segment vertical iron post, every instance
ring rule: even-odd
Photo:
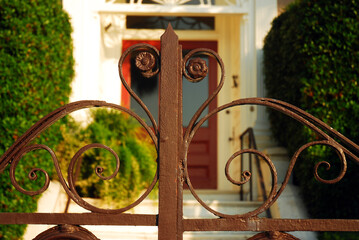
[[[159,205],[158,228],[158,240],[172,239],[177,240],[182,239],[183,232],[182,227],[182,184],[180,178],[180,153],[182,146],[182,77],[181,64],[182,60],[181,47],[178,42],[178,37],[174,32],[170,25],[161,37],[161,63],[160,86],[159,123],[160,132],[159,141]]]

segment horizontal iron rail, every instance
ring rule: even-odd
[[[251,231],[255,232],[270,231],[283,231],[287,232],[296,231],[357,231],[359,227],[359,220],[353,219],[279,219],[257,218],[244,219],[226,218],[220,218],[216,219],[183,219],[183,231]],[[109,214],[87,213],[0,213],[0,224],[36,224],[57,225],[61,224],[84,225],[112,225],[135,226],[158,226],[158,214]]]
[[[271,219],[265,218],[245,219],[223,218],[217,219],[184,219],[184,231],[251,231],[255,232],[272,231],[290,232],[294,231],[358,231],[359,225],[359,220],[353,219]]]
[[[90,213],[0,213],[0,224],[37,224],[56,225],[60,224],[81,225],[116,225],[139,226],[158,226],[158,214],[112,214]]]

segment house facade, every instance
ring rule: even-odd
[[[262,68],[262,54],[263,40],[271,26],[271,22],[281,8],[291,1],[269,0],[81,0],[63,0],[64,9],[69,13],[74,31],[73,35],[76,76],[72,86],[73,90],[71,101],[84,100],[102,100],[136,109],[135,103],[129,100],[119,78],[117,63],[123,51],[133,44],[143,42],[159,47],[159,40],[169,22],[174,28],[184,49],[184,54],[193,48],[206,47],[218,52],[224,62],[226,81],[212,108],[228,103],[236,99],[265,96]],[[224,171],[227,160],[239,147],[239,135],[249,127],[253,127],[260,149],[266,149],[276,145],[271,141],[269,126],[264,108],[253,106],[232,109],[222,112],[203,126],[203,134],[193,141],[194,148],[189,152],[192,159],[190,171],[191,179],[198,179],[194,186],[201,189],[212,189],[222,191],[232,191],[237,189],[226,179]],[[221,74],[219,68],[212,64],[213,59],[206,59],[210,67],[209,76],[201,85],[184,85],[184,97],[185,113],[190,118],[198,106],[193,102],[201,104],[215,87]],[[137,84],[146,104],[154,106],[150,112],[156,112],[157,90],[155,85],[141,91],[141,85]],[[234,166],[230,169],[234,174],[239,173],[239,169]],[[84,115],[79,114],[75,118],[84,119]],[[132,73],[128,72],[129,79]],[[136,87],[134,80],[132,86]]]

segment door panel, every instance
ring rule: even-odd
[[[217,118],[214,116],[204,123],[197,132],[190,145],[188,156],[188,169],[192,185],[197,189],[217,189]],[[215,89],[217,85],[217,64],[214,59],[204,56],[203,59],[206,60],[209,68],[209,74],[205,79],[198,83],[194,83],[188,82],[184,77],[183,82],[183,119],[184,131],[190,120],[199,107]],[[150,110],[157,122],[158,119],[158,76],[151,79],[142,79],[134,70],[132,60],[126,60],[123,66],[124,76],[133,89]],[[217,41],[180,41],[184,54],[195,48],[208,48],[217,51]],[[131,99],[124,88],[122,90],[122,105],[131,108],[149,123],[148,119],[144,112],[135,101]],[[123,40],[123,51],[134,44],[141,43],[148,43],[160,50],[160,41],[147,41]],[[202,117],[217,106],[215,99],[204,112],[201,116]]]

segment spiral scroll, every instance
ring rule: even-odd
[[[48,187],[50,182],[49,175],[46,171],[40,168],[34,168],[30,171],[28,175],[29,179],[33,181],[37,179],[37,172],[41,172],[44,174],[45,178],[45,182],[41,188],[39,190],[35,191],[27,190],[21,187],[17,181],[15,175],[15,171],[20,159],[21,159],[23,155],[31,151],[36,150],[42,149],[47,151],[51,156],[53,160],[56,159],[55,162],[58,162],[55,153],[50,148],[45,145],[39,144],[35,144],[37,145],[31,145],[24,148],[23,150],[19,151],[15,157],[13,162],[10,168],[10,178],[13,185],[18,191],[31,196],[37,195],[43,193]]]
[[[159,73],[159,68],[155,69],[157,65],[155,60],[159,58],[159,51],[151,45],[147,44],[135,44],[127,49],[122,55],[118,63],[119,76],[123,85],[131,96],[136,100],[143,109],[149,118],[151,122],[156,135],[158,134],[158,128],[155,120],[153,116],[147,107],[134,91],[130,87],[125,79],[124,74],[123,76],[122,66],[125,60],[131,53],[138,52],[136,56],[136,66],[140,69],[143,76],[149,78]]]
[[[121,106],[101,101],[80,101],[68,104],[59,108],[46,116],[36,123],[7,150],[0,160],[0,171],[4,170],[7,165],[11,163],[10,172],[10,176],[12,183],[17,190],[25,194],[33,196],[43,193],[48,187],[50,182],[49,175],[45,170],[36,167],[31,170],[28,175],[30,180],[36,180],[40,171],[45,177],[45,181],[40,189],[36,190],[27,190],[21,187],[15,176],[15,172],[19,162],[26,153],[40,149],[46,150],[51,155],[60,183],[70,198],[79,205],[84,208],[93,212],[104,213],[121,213],[130,209],[137,205],[146,198],[153,189],[157,181],[158,172],[156,172],[152,182],[143,194],[133,203],[121,209],[100,209],[90,204],[80,197],[75,187],[76,183],[76,178],[74,175],[74,168],[78,160],[85,151],[94,148],[100,148],[109,151],[114,157],[116,161],[116,168],[110,176],[103,176],[105,166],[100,166],[96,167],[95,172],[98,177],[103,180],[108,180],[114,178],[119,171],[120,163],[119,155],[110,148],[102,144],[90,144],[81,148],[73,157],[70,162],[68,169],[68,183],[64,178],[60,168],[58,158],[52,149],[45,145],[36,144],[29,145],[33,140],[59,119],[77,110],[95,107],[105,107],[126,113],[133,117],[140,123],[152,140],[157,151],[158,149],[158,130],[156,122],[146,106],[133,91],[127,83],[123,75],[122,69],[122,65],[128,55],[132,53],[137,53],[135,60],[136,66],[145,77],[151,77],[159,73],[159,53],[157,49],[147,44],[136,44],[125,51],[119,61],[118,65],[120,78],[124,86],[130,94],[140,105],[149,117],[153,127],[149,127],[137,114],[130,110]]]
[[[337,177],[333,179],[326,180],[320,177],[318,173],[319,166],[326,165],[328,171],[330,167],[330,163],[324,161],[317,163],[314,167],[314,175],[317,180],[323,183],[330,184],[339,182],[345,175],[347,168],[346,155],[358,163],[359,163],[359,158],[345,147],[337,142],[331,137],[334,137],[338,139],[349,148],[358,152],[359,146],[354,143],[321,121],[311,115],[296,107],[287,103],[277,100],[265,98],[250,98],[246,99],[240,99],[216,108],[201,119],[195,124],[190,132],[186,134],[187,138],[185,142],[189,145],[196,132],[201,126],[206,121],[211,117],[219,112],[235,106],[250,105],[259,105],[269,107],[283,113],[300,122],[308,127],[318,134],[323,140],[316,141],[308,143],[298,149],[291,159],[285,178],[280,188],[276,191],[276,185],[277,177],[276,170],[271,160],[265,155],[253,149],[242,150],[237,152],[228,160],[225,171],[229,181],[236,185],[241,185],[246,183],[249,179],[251,173],[246,171],[242,173],[244,177],[244,181],[235,181],[229,176],[228,169],[232,160],[239,155],[245,153],[257,154],[266,162],[270,169],[272,174],[272,189],[267,199],[260,207],[253,211],[248,213],[242,214],[227,215],[213,210],[200,199],[191,185],[186,164],[187,158],[184,163],[185,165],[185,175],[187,183],[193,195],[203,207],[217,216],[222,217],[229,217],[246,218],[256,216],[269,208],[278,198],[282,193],[288,183],[294,167],[301,153],[309,147],[316,145],[324,145],[333,148],[338,154],[341,164],[341,169]],[[188,146],[186,145],[186,149],[188,152]],[[327,133],[320,129],[324,129]]]
[[[193,59],[186,65],[190,58],[196,55],[206,55],[215,59],[219,65],[221,70],[221,77],[217,87],[214,91],[208,98],[199,108],[194,115],[188,125],[187,129],[185,133],[184,140],[186,142],[189,140],[190,136],[194,126],[204,110],[218,94],[222,88],[224,83],[224,78],[225,74],[223,61],[217,53],[211,49],[199,48],[200,49],[195,49],[191,51],[184,57],[183,62],[183,75],[191,82],[197,82],[203,80],[206,75],[208,70],[206,65],[204,61],[198,58]],[[196,73],[190,70],[195,68]],[[187,74],[187,68],[190,71]],[[193,66],[197,64],[197,67]]]
[[[94,107],[105,107],[124,112],[135,118],[144,128],[151,138],[156,149],[158,149],[157,137],[149,126],[136,114],[130,110],[121,106],[101,101],[80,101],[78,102],[70,103],[54,111],[43,118],[35,124],[9,148],[5,154],[0,159],[2,170],[9,164],[11,163],[10,170],[10,177],[14,187],[19,191],[30,196],[41,194],[48,188],[50,180],[49,175],[45,170],[36,167],[31,170],[29,174],[29,180],[37,180],[37,172],[42,172],[45,177],[45,181],[43,185],[39,190],[33,191],[22,188],[17,181],[15,177],[15,172],[19,162],[26,153],[40,149],[46,150],[51,156],[60,182],[63,188],[69,197],[80,206],[93,212],[104,213],[121,213],[130,209],[137,205],[147,197],[154,187],[157,181],[158,172],[157,171],[152,182],[145,192],[133,203],[126,207],[119,209],[104,209],[98,208],[90,204],[81,198],[77,192],[75,186],[75,179],[73,171],[76,162],[83,152],[92,148],[101,148],[111,152],[117,162],[115,171],[109,176],[102,176],[103,167],[97,167],[95,171],[98,177],[104,180],[111,179],[117,174],[119,167],[119,156],[110,148],[101,144],[90,144],[82,148],[75,154],[70,163],[68,171],[68,180],[69,184],[66,182],[61,171],[57,157],[53,150],[45,145],[39,144],[27,145],[33,140],[54,123],[63,117],[72,112],[82,109]]]
[[[230,217],[243,218],[254,217],[268,209],[276,200],[281,194],[288,183],[290,175],[291,175],[295,164],[300,154],[306,149],[311,146],[318,145],[324,145],[333,148],[338,154],[341,164],[341,170],[336,178],[328,180],[321,178],[318,173],[319,166],[327,166],[328,171],[330,167],[330,163],[324,161],[319,163],[314,166],[314,175],[317,180],[324,183],[331,184],[338,182],[344,177],[347,168],[346,155],[353,159],[359,163],[359,158],[342,145],[335,141],[332,137],[339,139],[342,143],[349,147],[354,151],[359,152],[359,147],[351,141],[321,121],[311,115],[296,107],[287,103],[278,100],[263,98],[250,98],[237,100],[219,107],[213,110],[201,119],[198,119],[204,110],[217,95],[223,86],[224,80],[224,69],[222,60],[216,53],[208,49],[196,49],[188,53],[183,60],[183,74],[190,82],[197,82],[202,80],[206,75],[208,71],[205,61],[198,58],[194,58],[195,55],[205,54],[216,59],[221,69],[221,79],[217,87],[210,97],[203,103],[192,118],[184,135],[184,152],[185,156],[183,156],[184,176],[187,184],[192,194],[202,206],[215,215],[221,217]],[[248,182],[251,177],[252,173],[248,171],[242,172],[242,181],[237,181],[232,178],[229,173],[229,167],[234,158],[242,154],[246,153],[259,155],[267,164],[272,174],[272,188],[266,201],[259,207],[253,211],[243,214],[237,214],[229,215],[218,212],[212,209],[199,198],[192,186],[187,167],[187,156],[189,146],[194,136],[203,123],[211,117],[219,112],[229,108],[242,105],[259,105],[272,108],[295,119],[315,131],[322,140],[309,143],[303,146],[296,152],[292,158],[285,178],[280,188],[277,191],[277,175],[276,170],[272,162],[265,154],[253,149],[249,149],[236,152],[227,162],[225,172],[227,179],[232,183],[239,186]]]

